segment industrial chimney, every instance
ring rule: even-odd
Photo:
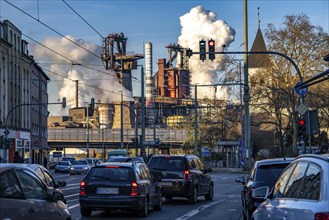
[[[152,69],[152,43],[148,42],[145,45],[145,66],[146,86],[146,91],[145,95],[146,101],[146,115],[145,120],[146,126],[150,127],[149,126],[153,125],[155,116],[154,113],[154,105],[153,92]]]

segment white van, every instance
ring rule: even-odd
[[[130,156],[128,151],[126,150],[110,150],[108,153],[108,159],[113,157],[117,157],[119,156],[124,157],[128,157]]]

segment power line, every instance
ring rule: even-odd
[[[97,58],[102,59],[100,56],[89,50],[75,42],[69,38],[62,34],[58,31],[52,28],[48,25],[42,22],[31,15],[27,13],[21,9],[11,3],[6,0],[4,0],[5,2],[15,8],[23,13],[29,17],[33,19],[46,27],[56,33],[72,43],[86,51],[92,54],[97,57]]]
[[[78,13],[64,0],[62,1],[77,15],[91,28],[102,38],[104,37],[92,26]]]

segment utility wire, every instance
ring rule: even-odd
[[[82,66],[88,69],[103,73],[107,75],[110,75],[116,77],[116,75],[93,68],[90,67],[75,61],[65,56],[50,48],[43,44],[28,36],[22,33],[22,35],[34,42],[40,45],[56,54],[61,57],[70,61],[72,63],[70,64]]]
[[[56,33],[69,41],[79,47],[92,54],[97,57],[97,58],[102,59],[100,56],[89,50],[75,42],[64,35],[62,34],[58,31],[52,28],[48,25],[42,22],[31,15],[27,13],[21,9],[11,3],[6,0],[3,0],[10,5],[23,13],[33,19]]]
[[[62,1],[77,15],[91,28],[102,38],[104,37],[91,25],[77,12],[64,0]]]

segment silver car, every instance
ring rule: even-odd
[[[298,219],[302,220],[307,219],[314,219],[318,220],[325,219],[329,219],[329,167],[329,154],[323,155],[308,154],[297,157],[295,161],[288,166],[278,179],[272,191],[266,186],[257,188],[253,191],[252,196],[254,198],[267,199],[259,205],[252,215],[252,219],[256,220],[275,219]]]
[[[69,161],[60,161],[55,167],[55,173],[68,173],[70,172],[71,164]]]
[[[72,162],[72,165],[69,172],[70,172],[70,175],[77,174],[85,174],[90,170],[91,166],[86,159],[81,159],[83,160],[76,160]]]
[[[71,220],[71,216],[66,204],[64,202],[64,197],[63,193],[53,188],[48,187],[45,182],[40,179],[36,173],[29,168],[20,164],[11,164],[0,164],[0,219],[9,219],[13,220],[30,219],[39,220],[43,219],[52,220]]]

